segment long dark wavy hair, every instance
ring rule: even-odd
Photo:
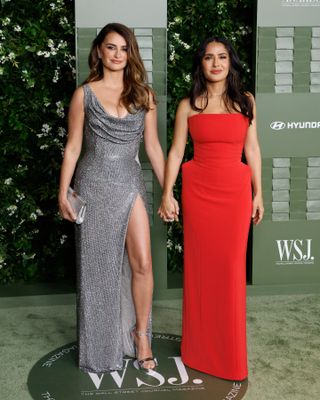
[[[237,53],[231,44],[227,39],[218,37],[208,37],[200,45],[194,57],[192,72],[192,86],[189,93],[190,103],[193,110],[200,112],[204,111],[208,104],[208,94],[207,81],[204,75],[202,67],[202,61],[206,51],[206,48],[209,43],[216,42],[224,45],[229,55],[230,61],[230,69],[226,81],[226,89],[223,98],[226,108],[230,112],[235,111],[239,111],[248,118],[251,124],[253,117],[253,105],[251,100],[247,93],[244,90],[241,80],[243,69]],[[204,98],[205,103],[203,108],[197,106],[196,101],[200,96]]]
[[[109,33],[115,32],[122,36],[126,42],[127,46],[127,64],[124,70],[124,87],[120,99],[120,101],[128,111],[132,113],[136,110],[143,109],[149,112],[150,106],[150,93],[154,102],[155,102],[155,98],[154,93],[148,85],[147,82],[147,74],[140,55],[137,41],[133,32],[131,29],[124,25],[119,23],[110,23],[103,27],[92,43],[88,59],[90,70],[89,77],[83,82],[86,83],[102,80],[103,76],[103,66],[102,61],[98,55],[98,49],[101,45]]]

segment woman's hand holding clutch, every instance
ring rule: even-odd
[[[75,222],[77,218],[76,214],[73,209],[67,198],[67,194],[63,196],[64,195],[59,194],[59,212],[62,218],[63,218],[71,222]]]

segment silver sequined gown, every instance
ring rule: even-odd
[[[141,110],[133,114],[129,114],[122,118],[115,117],[107,113],[87,83],[83,86],[84,94],[85,122],[82,154],[76,170],[74,186],[76,191],[87,201],[87,210],[84,222],[76,228],[76,243],[78,278],[77,299],[79,358],[79,366],[83,371],[96,373],[122,369],[124,355],[134,356],[133,344],[130,332],[135,323],[135,315],[131,292],[131,272],[125,247],[126,232],[131,210],[138,195],[140,195],[146,205],[146,192],[138,156],[139,147],[143,136],[145,112]],[[150,333],[151,316],[148,329]]]

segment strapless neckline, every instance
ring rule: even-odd
[[[239,115],[245,117],[242,113],[197,113],[199,114],[194,114],[188,117],[188,119],[190,119],[197,116],[224,116],[235,115]]]

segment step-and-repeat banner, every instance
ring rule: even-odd
[[[263,159],[263,189],[266,213],[264,222],[254,229],[253,252],[253,284],[287,284],[316,283],[320,282],[320,0],[258,0],[257,10],[256,92],[258,127]]]

